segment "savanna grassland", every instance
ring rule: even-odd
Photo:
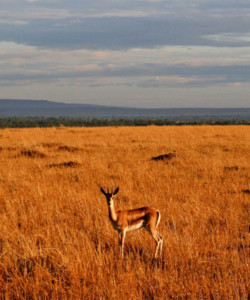
[[[143,127],[66,128],[34,129],[4,129],[0,131],[0,299],[247,299],[249,295],[250,219],[250,169],[250,126],[162,126]],[[153,259],[155,244],[150,235],[143,229],[127,233],[124,251],[125,256],[123,261],[119,251],[117,232],[113,229],[109,220],[106,200],[99,190],[101,186],[106,189],[119,186],[120,190],[115,200],[116,209],[129,209],[145,206],[153,206],[161,211],[161,221],[158,229],[164,239],[162,259]],[[153,161],[151,157],[174,152],[171,158],[161,161]]]

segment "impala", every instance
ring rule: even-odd
[[[144,227],[151,235],[156,242],[155,257],[156,258],[160,247],[160,255],[162,254],[162,250],[163,240],[162,236],[156,231],[156,229],[160,221],[161,216],[160,211],[152,207],[143,207],[135,209],[129,210],[120,211],[116,211],[114,205],[114,199],[120,189],[118,187],[113,193],[113,188],[110,193],[108,189],[106,193],[101,187],[101,192],[105,195],[109,209],[109,217],[111,221],[113,228],[118,231],[118,238],[121,248],[122,258],[123,256],[123,251],[126,232],[138,229]]]

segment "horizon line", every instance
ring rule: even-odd
[[[142,107],[122,106],[111,105],[101,104],[81,103],[69,103],[61,101],[50,100],[44,99],[25,99],[7,98],[9,99],[4,98],[0,98],[0,101],[34,101],[47,102],[56,104],[71,105],[84,105],[101,107],[110,108],[132,109],[137,109],[152,110],[171,109],[250,109],[250,105],[249,107],[199,107],[195,106],[189,107],[184,106],[182,107]]]

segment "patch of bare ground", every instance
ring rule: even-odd
[[[153,157],[152,156],[152,160],[157,161],[167,161],[171,160],[177,156],[175,152],[174,150],[174,152],[170,152],[170,153],[157,156]]]
[[[39,145],[42,146],[40,147],[46,148],[53,151],[64,152],[71,152],[73,153],[81,150],[80,148],[72,146],[60,144],[58,143],[43,143]]]
[[[60,146],[56,149],[59,151],[60,151],[75,152],[81,150],[79,148],[65,145],[64,146]]]
[[[35,150],[24,149],[22,150],[21,150],[20,154],[16,155],[19,156],[21,156],[31,158],[44,158],[47,156],[43,153]]]
[[[237,166],[225,166],[224,169],[226,171],[238,171],[239,169],[239,167]]]
[[[75,168],[80,166],[83,165],[77,162],[72,161],[68,161],[68,162],[57,163],[51,164],[48,166],[51,168],[64,168],[62,167],[71,168]]]
[[[246,194],[250,194],[250,189],[246,189],[242,190],[242,192]]]

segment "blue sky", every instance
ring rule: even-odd
[[[250,107],[250,2],[241,0],[192,0],[188,1],[178,0],[171,1],[151,0],[105,0],[101,1],[91,0],[0,0],[0,98],[15,99],[43,99],[73,103],[85,103],[124,106],[149,107]]]

